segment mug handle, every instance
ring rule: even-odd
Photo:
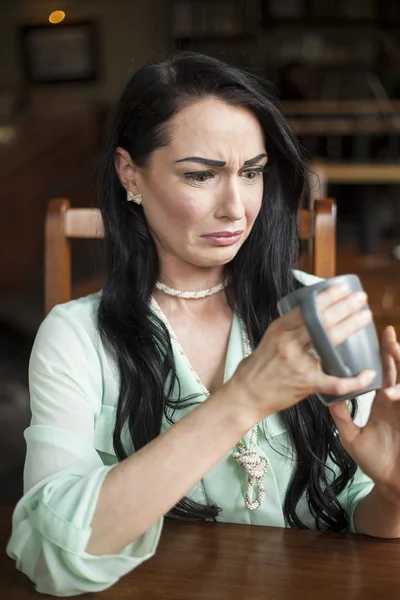
[[[321,316],[317,306],[317,296],[320,290],[316,290],[306,298],[303,302],[300,300],[299,304],[306,327],[309,333],[314,347],[321,358],[325,370],[331,375],[338,377],[350,377],[351,373],[350,369],[343,362],[324,327]]]

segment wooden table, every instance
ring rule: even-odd
[[[133,600],[203,600],[298,600],[398,600],[400,596],[400,541],[386,541],[356,535],[324,533],[252,526],[206,523],[190,525],[167,521],[155,557],[126,576],[110,589],[89,597],[100,600],[115,600],[126,598]],[[12,561],[1,553],[0,565],[1,597],[10,600],[37,600],[38,596],[29,580],[16,570]],[[8,538],[10,510],[0,510],[0,542],[3,548]]]

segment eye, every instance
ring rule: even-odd
[[[215,176],[213,172],[208,170],[209,171],[202,171],[190,172],[184,173],[185,178],[195,182],[198,183],[204,183],[208,180]]]
[[[245,169],[242,173],[242,174],[246,180],[251,181],[253,181],[259,179],[262,175],[265,169],[264,167],[253,167],[255,168]]]

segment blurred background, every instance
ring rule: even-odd
[[[96,195],[96,167],[110,112],[129,76],[145,62],[174,50],[189,49],[206,53],[247,68],[272,82],[271,92],[299,137],[314,174],[310,197],[334,197],[338,205],[337,272],[359,274],[368,292],[379,331],[387,324],[400,325],[400,186],[400,0],[164,0],[1,0],[0,7],[0,339],[0,500],[15,500],[20,496],[25,445],[22,432],[29,422],[27,367],[34,336],[44,315],[44,221],[49,198],[66,197],[76,207],[94,206]],[[72,247],[73,296],[78,297],[101,287],[101,262],[98,242],[75,242]]]

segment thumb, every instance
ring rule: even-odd
[[[329,406],[329,410],[334,420],[338,430],[341,442],[346,448],[351,447],[356,437],[360,434],[361,428],[354,423],[348,405],[346,401],[342,401]]]

